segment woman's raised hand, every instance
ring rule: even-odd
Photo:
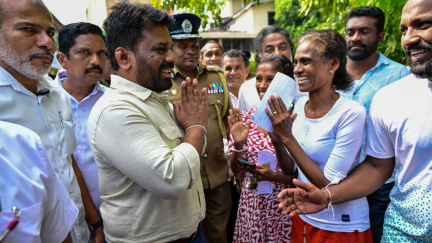
[[[243,123],[241,114],[239,109],[237,108],[233,108],[233,109],[228,112],[230,112],[230,116],[228,117],[228,121],[230,128],[230,133],[234,140],[234,146],[238,149],[242,149],[247,139],[249,133],[250,125],[250,120],[246,120],[246,124]]]
[[[284,143],[292,137],[292,126],[294,121],[298,114],[291,115],[287,109],[280,96],[274,97],[272,94],[268,102],[271,112],[267,107],[265,110],[272,124],[273,130],[273,134],[275,135]]]

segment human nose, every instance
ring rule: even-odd
[[[302,72],[303,72],[303,66],[302,68],[301,64],[297,64],[295,65],[294,66],[294,74],[297,75]]]
[[[167,53],[166,58],[165,56],[165,61],[169,63],[175,63],[177,58],[173,51],[170,49]]]
[[[275,48],[274,55],[280,55],[278,56],[282,55],[281,50],[280,52],[279,48]]]
[[[418,34],[414,29],[410,28],[408,28],[406,32],[402,35],[401,39],[401,43],[402,47],[408,47],[413,45],[419,43],[421,38],[416,34]]]
[[[37,46],[42,49],[49,49],[55,51],[55,46],[53,37],[49,36],[48,33],[44,32],[40,32],[42,33],[38,35],[36,43]]]
[[[93,53],[90,57],[90,64],[93,66],[102,66],[100,65],[101,63],[100,57],[101,58],[97,53]]]
[[[261,90],[265,89],[267,85],[265,80],[264,80],[260,83],[259,88]]]
[[[361,35],[359,31],[355,31],[355,32],[352,38],[351,37],[352,42],[357,42],[362,40],[361,37]]]

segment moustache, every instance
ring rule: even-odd
[[[159,70],[165,69],[170,68],[168,69],[173,69],[174,67],[174,63],[164,63],[160,66]]]
[[[103,71],[102,72],[102,68],[97,65],[94,65],[86,69],[84,73],[87,74],[91,71],[93,70],[97,70],[100,71],[101,75]]]
[[[365,44],[361,42],[353,42],[348,45],[348,50],[350,50],[354,47],[362,47],[364,49],[367,47],[366,44]]]
[[[420,41],[422,42],[409,46],[405,46],[403,47],[404,51],[407,56],[410,56],[410,52],[413,50],[420,49],[429,49],[427,50],[432,51],[432,45],[427,42],[423,40]]]
[[[42,56],[42,55],[46,56],[50,56],[52,59],[54,55],[52,51],[47,49],[42,49],[44,50],[37,51],[30,53],[29,58],[29,60],[31,60],[36,56]]]

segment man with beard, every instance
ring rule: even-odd
[[[346,19],[346,40],[348,51],[347,70],[354,80],[354,87],[350,90],[341,94],[358,102],[364,106],[368,113],[373,96],[378,90],[410,74],[406,67],[387,58],[381,53],[377,51],[378,44],[382,44],[385,34],[384,29],[385,17],[384,13],[378,7],[359,7],[351,10]],[[389,195],[394,185],[394,174],[381,188],[367,197],[369,205],[371,228],[373,239],[375,243],[381,241],[384,218],[384,215],[390,201]],[[361,154],[360,161],[364,160],[366,156],[363,143]]]
[[[89,232],[85,218],[85,212],[92,209],[85,206],[92,204],[91,200],[82,202],[81,190],[86,191],[85,183],[79,183],[76,176],[81,174],[72,156],[76,146],[76,142],[73,130],[72,110],[70,101],[63,89],[46,76],[53,59],[53,53],[56,49],[54,37],[55,31],[52,20],[52,15],[41,0],[1,0],[0,5],[0,120],[20,125],[28,128],[38,134],[46,150],[55,172],[60,179],[68,194],[79,210],[78,216],[71,230],[71,235],[74,242],[89,242]]]
[[[224,75],[230,90],[231,99],[234,107],[238,107],[238,96],[240,87],[246,80],[246,78],[249,74],[249,62],[246,56],[246,54],[238,50],[231,50],[225,53],[224,53],[222,58],[223,64],[223,69]]]
[[[341,182],[337,185],[333,185],[321,190],[310,184],[294,181],[298,189],[288,189],[282,192],[279,197],[287,196],[279,207],[287,207],[283,213],[291,212],[291,216],[322,211],[330,205],[352,200],[366,196],[377,190],[384,182],[390,178],[394,169],[396,169],[395,185],[390,195],[391,202],[386,212],[384,222],[384,233],[381,242],[432,242],[432,218],[431,214],[432,182],[432,74],[432,8],[429,0],[409,0],[403,9],[400,27],[402,34],[401,43],[413,74],[405,77],[381,89],[374,97],[371,105],[367,124],[366,157],[365,161],[358,166]]]
[[[99,84],[99,80],[101,79],[105,62],[105,56],[106,52],[105,41],[102,31],[98,26],[88,23],[81,22],[67,25],[61,29],[58,36],[59,50],[57,58],[65,72],[59,74],[56,80],[63,89],[67,92],[72,104],[72,115],[76,125],[74,131],[78,146],[75,150],[73,154],[81,174],[77,177],[80,183],[85,183],[88,190],[82,190],[82,197],[93,204],[86,206],[94,209],[86,212],[87,222],[91,225],[92,237],[97,241],[103,242],[104,236],[102,219],[98,213],[101,204],[99,188],[98,170],[88,141],[87,132],[87,123],[90,112],[96,102],[103,94],[106,88]]]
[[[201,48],[200,53],[200,62],[201,62],[205,65],[211,65],[219,67],[222,67],[221,59],[224,52],[222,46],[217,42],[213,40],[210,40]]]
[[[173,51],[177,58],[173,72],[172,81],[173,85],[169,92],[169,100],[171,103],[176,102],[180,102],[183,95],[180,88],[182,81],[188,77],[197,80],[199,85],[200,89],[205,88],[207,93],[208,123],[209,128],[206,136],[208,144],[201,159],[201,176],[205,194],[206,206],[206,216],[203,222],[203,232],[208,242],[222,243],[227,242],[227,237],[226,230],[231,208],[231,196],[228,178],[228,165],[225,157],[223,139],[229,137],[229,127],[227,122],[228,112],[232,107],[231,99],[229,97],[229,92],[221,68],[214,66],[207,66],[199,62],[199,46],[198,39],[202,38],[198,33],[198,31],[201,21],[196,15],[190,14],[181,14],[173,16],[175,20],[175,25],[169,29],[174,44]]]
[[[200,174],[200,155],[203,149],[207,123],[206,91],[198,89],[198,83],[189,79],[181,84],[182,94],[182,106],[174,102],[174,114],[168,99],[167,90],[172,86],[171,74],[176,58],[172,51],[173,44],[167,27],[174,23],[173,18],[165,12],[145,4],[123,2],[112,6],[112,11],[104,22],[108,53],[113,68],[117,71],[117,75],[112,75],[111,86],[95,104],[88,119],[88,135],[91,148],[98,166],[101,198],[102,203],[100,208],[104,224],[104,232],[108,242],[195,242],[206,242],[199,226],[205,215],[205,201]]]

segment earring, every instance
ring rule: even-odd
[[[329,70],[331,71],[329,72],[333,74],[335,72],[333,70]]]

